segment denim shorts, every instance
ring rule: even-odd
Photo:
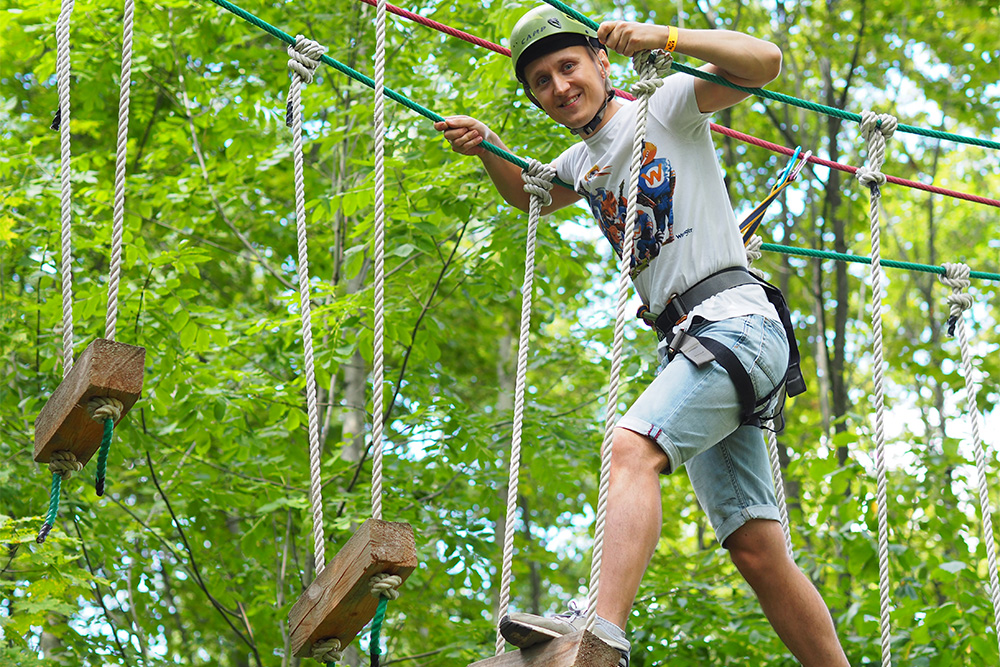
[[[663,348],[657,376],[616,425],[650,438],[668,455],[671,472],[685,466],[700,505],[708,516],[720,544],[750,519],[779,520],[767,448],[761,428],[740,424],[741,404],[734,385],[727,373],[715,360],[698,368],[680,353],[668,362]],[[787,367],[788,344],[781,322],[758,315],[750,315],[713,322],[703,321],[692,325],[688,333],[712,338],[730,348],[748,371],[758,399],[768,394],[783,378]]]

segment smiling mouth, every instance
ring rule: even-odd
[[[582,94],[578,94],[568,101],[559,106],[563,108],[567,108],[575,105],[579,100]]]

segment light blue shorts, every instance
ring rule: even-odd
[[[779,520],[767,448],[761,428],[740,424],[741,405],[734,384],[722,366],[713,361],[698,368],[680,353],[667,363],[665,349],[661,349],[661,362],[657,376],[616,425],[650,438],[664,450],[670,460],[670,472],[685,466],[700,505],[708,516],[720,544],[750,519]],[[688,333],[712,338],[730,348],[748,371],[758,398],[765,396],[783,379],[788,360],[788,343],[781,323],[757,314],[717,321],[693,324]]]

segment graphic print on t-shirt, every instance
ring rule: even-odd
[[[673,196],[676,183],[676,175],[668,159],[656,157],[657,149],[653,143],[645,142],[639,176],[636,224],[634,232],[634,249],[631,261],[631,274],[633,278],[643,271],[659,254],[662,244],[674,242]],[[602,232],[611,244],[616,254],[621,258],[628,204],[624,178],[614,190],[599,186],[591,191],[585,186],[599,176],[609,175],[609,168],[596,165],[588,171],[583,180],[582,195],[587,197],[591,210],[597,221]]]

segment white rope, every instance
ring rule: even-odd
[[[383,429],[384,341],[384,243],[385,227],[384,188],[384,141],[385,137],[384,108],[385,33],[386,13],[386,0],[378,0],[376,8],[376,39],[374,85],[374,135],[375,143],[374,166],[375,170],[374,193],[374,290],[373,421],[372,441],[373,453],[372,489],[372,518],[382,520]]]
[[[518,494],[519,473],[526,378],[532,304],[535,254],[537,229],[542,207],[552,203],[550,192],[555,174],[554,168],[529,158],[527,168],[522,174],[524,189],[530,196],[523,285],[516,376],[512,439],[507,490],[507,501],[500,594],[497,618],[498,622],[508,613],[513,555],[514,524]],[[496,639],[496,656],[504,653],[505,641],[500,633],[498,624]]]
[[[290,57],[288,65],[292,72],[286,121],[291,126],[293,135],[294,180],[296,207],[296,224],[298,247],[298,278],[300,302],[301,336],[303,341],[308,415],[310,470],[310,503],[313,519],[314,558],[317,577],[325,567],[325,544],[321,484],[319,424],[311,326],[310,280],[309,276],[302,139],[302,116],[301,89],[303,82],[308,83],[313,80],[313,74],[320,63],[319,57],[327,50],[317,43],[298,34],[295,44],[288,47],[287,52]]]
[[[395,600],[399,598],[400,594],[399,588],[402,584],[402,576],[385,573],[381,573],[372,576],[370,580],[371,590],[371,596],[378,598],[386,598],[390,600]]]
[[[59,474],[64,481],[68,480],[74,472],[80,472],[84,467],[83,463],[78,460],[73,452],[68,450],[60,450],[52,453],[50,458],[49,465],[50,472],[54,474]]]
[[[950,306],[949,334],[953,335],[957,325],[966,390],[967,408],[971,425],[976,463],[983,528],[983,539],[986,547],[990,585],[990,592],[994,613],[995,640],[1000,641],[1000,578],[998,572],[984,448],[980,432],[980,414],[977,403],[977,395],[978,389],[975,382],[966,326],[962,312],[972,306],[972,297],[968,293],[970,269],[966,264],[943,264],[946,273],[940,280],[953,289],[947,300]]]
[[[70,23],[75,0],[62,0],[60,12],[56,25],[57,59],[56,69],[59,101],[59,107],[52,128],[60,130],[61,220],[62,321],[63,355],[63,366],[64,378],[73,367],[73,302],[72,279],[72,209],[70,109]]]
[[[126,0],[124,8],[122,55],[120,87],[119,119],[117,143],[115,184],[115,196],[113,216],[112,245],[105,338],[114,341],[116,334],[116,329],[123,235],[128,131],[129,126],[130,86],[133,44],[134,0]]]
[[[880,186],[886,182],[886,177],[880,170],[885,160],[886,140],[892,136],[897,126],[897,121],[893,116],[886,114],[879,115],[866,109],[862,114],[861,133],[867,143],[868,163],[858,169],[856,175],[859,181],[870,189],[871,263],[874,372],[874,386],[876,418],[875,427],[877,483],[878,547],[880,582],[880,622],[882,645],[882,667],[891,667],[891,637],[889,596],[890,590],[888,552],[888,531],[885,454],[882,328],[881,302],[882,298],[880,252],[880,223],[879,216]]]
[[[785,538],[786,548],[790,558],[794,558],[783,478],[780,462],[778,446],[773,420],[769,420],[766,426],[769,458],[782,530]],[[749,271],[763,280],[763,272],[758,269],[752,267],[753,262],[762,257],[761,249],[763,242],[762,238],[755,234],[751,238],[745,249]]]
[[[669,70],[672,60],[670,53],[642,51],[633,56],[633,66],[640,75],[640,81],[632,86],[632,91],[637,97],[637,110],[630,173],[625,226],[619,270],[618,295],[609,389],[607,402],[605,435],[601,451],[601,466],[598,501],[595,525],[595,539],[585,629],[592,631],[597,617],[596,609],[600,583],[612,453],[613,436],[616,419],[624,331],[637,208],[638,181],[645,139],[649,98],[657,88],[663,84],[662,76]]]

